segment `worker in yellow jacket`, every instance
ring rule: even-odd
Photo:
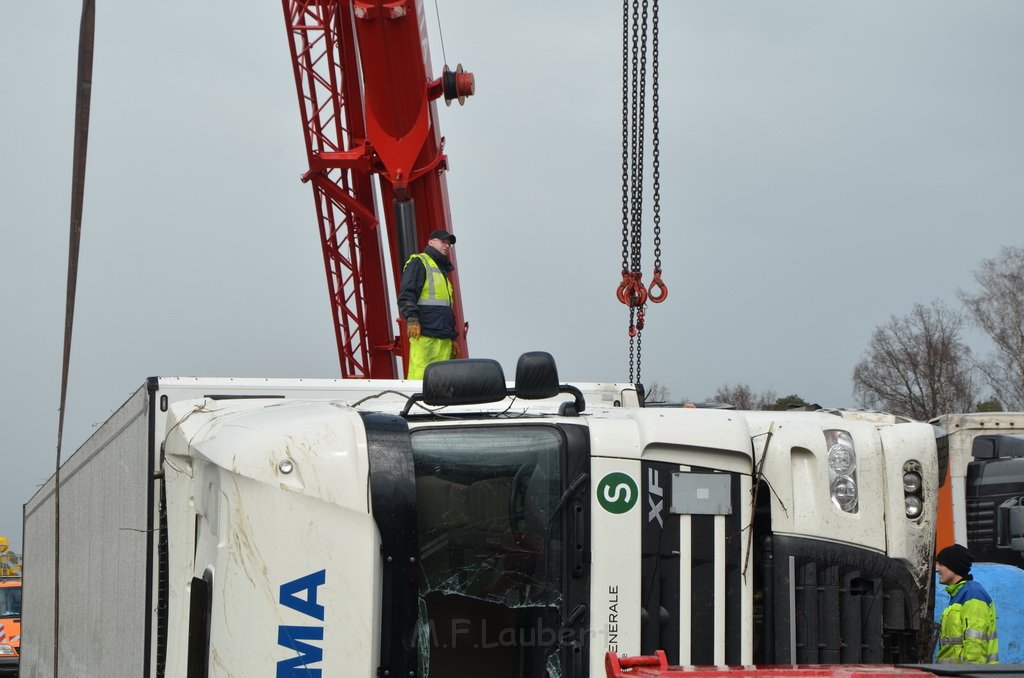
[[[966,548],[956,543],[943,549],[936,555],[936,570],[941,584],[945,585],[951,600],[941,616],[938,663],[965,663],[998,664],[998,638],[996,628],[996,612],[994,602],[981,584],[974,580],[970,572],[973,558]]]
[[[459,357],[453,302],[453,289],[448,275],[454,270],[449,256],[457,237],[443,230],[436,230],[430,233],[424,252],[412,255],[405,264],[397,302],[399,311],[406,324],[409,347],[407,379],[414,380],[422,379],[425,368],[430,363]]]

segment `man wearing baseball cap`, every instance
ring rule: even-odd
[[[938,663],[967,663],[998,664],[998,642],[995,605],[984,587],[973,579],[970,571],[973,558],[966,548],[958,544],[954,544],[941,550],[936,556],[936,570],[941,584],[945,585],[951,600],[941,616]]]
[[[397,302],[399,312],[406,324],[406,330],[409,341],[408,379],[422,379],[425,367],[430,363],[458,357],[458,346],[453,340],[458,336],[452,305],[452,287],[448,275],[454,269],[448,255],[457,238],[444,230],[435,230],[430,233],[424,252],[412,255],[405,264]]]

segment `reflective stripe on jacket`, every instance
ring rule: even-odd
[[[447,277],[430,256],[424,253],[411,255],[409,261],[415,258],[420,260],[424,267],[426,274],[424,282],[419,295],[418,306],[452,306],[452,290],[451,285]]]
[[[941,618],[938,659],[939,663],[998,663],[998,639],[996,627],[996,612],[994,603],[982,585],[972,580],[965,579],[946,587],[951,600]]]

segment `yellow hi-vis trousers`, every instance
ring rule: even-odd
[[[409,362],[407,379],[414,380],[422,380],[425,367],[431,363],[451,359],[453,339],[422,336],[409,340]]]

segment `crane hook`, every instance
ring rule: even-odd
[[[655,270],[653,274],[653,278],[648,290],[648,299],[653,303],[660,303],[668,298],[668,290],[667,286],[662,279],[662,274],[660,270]]]
[[[631,272],[623,270],[622,275],[622,281],[618,287],[616,294],[617,299],[623,304],[632,307],[637,307],[642,306],[646,302],[648,293],[642,282],[640,273]]]

